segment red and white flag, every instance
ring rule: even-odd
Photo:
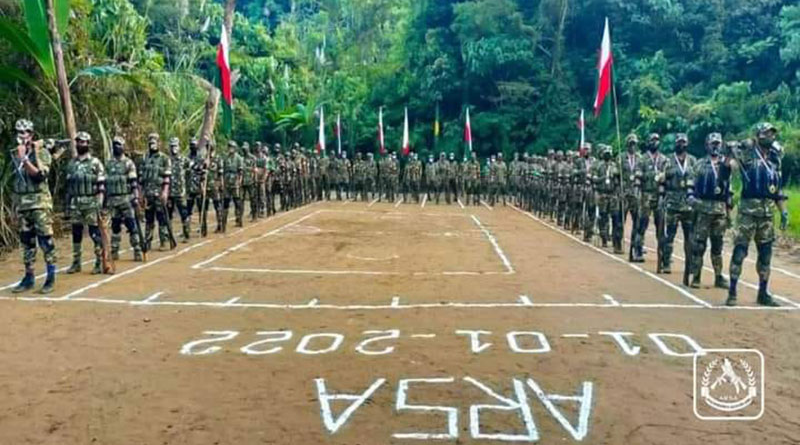
[[[223,126],[226,133],[230,134],[232,127],[232,113],[233,101],[231,77],[231,68],[229,56],[229,52],[230,44],[224,23],[223,23],[221,31],[220,41],[218,49],[216,62],[220,72],[220,89],[222,94],[223,104]]]
[[[469,109],[468,107],[466,110],[466,119],[465,128],[464,139],[467,145],[468,152],[470,153],[473,151],[472,138],[470,118]]]
[[[337,154],[341,154],[342,150],[341,145],[341,121],[340,114],[337,114],[336,132],[338,148],[337,149]]]
[[[402,156],[408,156],[410,151],[409,133],[409,129],[408,116],[407,108],[405,108],[404,129],[403,133],[402,150]]]
[[[599,116],[603,104],[612,87],[612,72],[613,58],[611,45],[610,30],[608,18],[606,18],[604,31],[600,50],[598,68],[598,83],[597,94],[594,103],[594,112],[595,116]]]
[[[379,107],[379,122],[378,135],[379,149],[379,153],[382,155],[386,153],[384,139],[384,133],[383,120],[382,107]]]
[[[325,141],[324,118],[324,108],[320,107],[320,117],[319,132],[317,148],[317,154],[325,152],[326,141]]]

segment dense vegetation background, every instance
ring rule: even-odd
[[[595,91],[597,55],[605,16],[610,17],[622,132],[688,132],[694,152],[701,153],[703,137],[713,130],[730,137],[748,136],[757,121],[768,120],[778,125],[788,152],[784,168],[788,180],[800,182],[797,141],[800,133],[800,11],[795,1],[749,0],[237,0],[231,63],[240,76],[235,88],[235,139],[313,144],[316,136],[316,110],[323,104],[330,124],[337,112],[342,114],[345,149],[375,151],[378,107],[385,106],[386,139],[390,149],[400,146],[404,106],[409,108],[412,146],[419,151],[461,151],[464,109],[470,105],[476,149],[482,157],[492,152],[543,152],[549,148],[574,148],[578,139],[576,123],[580,108],[591,109]],[[65,55],[78,124],[107,145],[108,135],[124,134],[134,149],[143,147],[143,135],[154,131],[187,139],[199,133],[206,96],[203,81],[216,81],[215,56],[224,10],[220,0],[70,0],[69,26],[64,32]],[[51,74],[2,27],[0,34],[0,138],[10,142],[15,119],[31,116],[41,136],[63,135],[55,82]],[[0,0],[0,22],[26,29],[25,4],[42,0]],[[588,119],[588,138],[595,141],[614,142],[614,126]],[[442,123],[442,136],[434,140],[433,124],[438,106]]]

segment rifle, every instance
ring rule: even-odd
[[[173,229],[172,231],[171,221],[167,217],[167,209],[160,197],[157,201],[158,211],[162,212],[167,222],[166,226],[168,234],[168,240],[170,244],[170,250],[177,248],[177,242],[174,236]]]
[[[102,255],[101,253],[102,269],[104,274],[114,274],[116,270],[114,261],[110,253],[110,239],[107,227],[107,218],[103,216],[102,211],[98,210],[96,215],[97,223],[101,237]]]
[[[138,200],[134,200],[134,219],[137,236],[139,237],[142,254],[142,258],[143,262],[147,262],[147,254],[149,250],[149,243],[145,238],[143,234],[141,222],[142,220],[142,216],[141,212],[142,207],[142,203]]]

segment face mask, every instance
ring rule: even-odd
[[[150,152],[154,152],[158,151],[158,145],[156,142],[152,141],[150,143],[149,141],[148,147]]]
[[[720,146],[718,145],[710,145],[707,150],[709,155],[714,156],[718,156],[720,152]]]
[[[686,145],[678,144],[680,145],[676,145],[675,149],[676,153],[681,154],[685,153],[687,151],[687,147]]]
[[[628,153],[632,153],[631,154],[635,153],[636,145],[637,144],[632,143],[628,145],[627,149]]]
[[[611,160],[611,155],[609,153],[605,153],[604,155],[603,153],[603,160],[607,161]]]
[[[89,147],[88,145],[80,144],[76,146],[77,152],[80,155],[84,155],[88,153],[89,151]]]
[[[171,147],[170,146],[170,151],[173,156],[174,156],[178,155],[179,151],[179,147],[175,146]]]
[[[198,147],[195,145],[190,145],[190,153],[193,155],[197,154]]]
[[[774,137],[770,136],[760,136],[758,139],[758,143],[760,147],[765,148],[771,148],[772,145],[774,141]]]
[[[656,153],[658,150],[659,146],[658,142],[653,142],[649,143],[647,148],[650,153]]]
[[[124,149],[123,146],[116,144],[114,144],[112,149],[113,151],[113,155],[116,157],[120,157],[124,153]]]

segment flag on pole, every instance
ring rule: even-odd
[[[324,119],[324,109],[322,106],[320,109],[320,117],[319,132],[317,148],[317,153],[325,153],[325,144],[326,144],[325,140]]]
[[[473,151],[472,138],[470,118],[469,111],[469,107],[466,110],[466,118],[464,138],[465,142],[466,142],[467,152],[470,153]]]
[[[409,128],[408,117],[407,106],[405,109],[404,128],[403,132],[402,151],[402,156],[408,156],[410,151],[409,132]]]
[[[606,18],[604,31],[601,44],[598,66],[598,83],[597,94],[594,103],[594,113],[596,117],[601,113],[603,104],[608,95],[611,91],[612,85],[612,72],[613,58],[611,46],[610,30],[608,18]]]
[[[337,145],[338,143],[337,154],[341,155],[342,151],[341,140],[341,121],[340,114],[337,114],[336,134],[337,138]]]
[[[379,109],[379,126],[378,131],[379,153],[380,155],[384,155],[386,153],[384,141],[384,132],[383,121],[382,106]]]
[[[223,23],[221,31],[220,41],[218,49],[216,62],[220,73],[220,89],[222,93],[223,105],[223,130],[227,135],[231,135],[233,117],[232,115],[233,101],[231,77],[231,69],[229,55],[229,50],[230,44],[228,40],[228,35],[224,23]]]

